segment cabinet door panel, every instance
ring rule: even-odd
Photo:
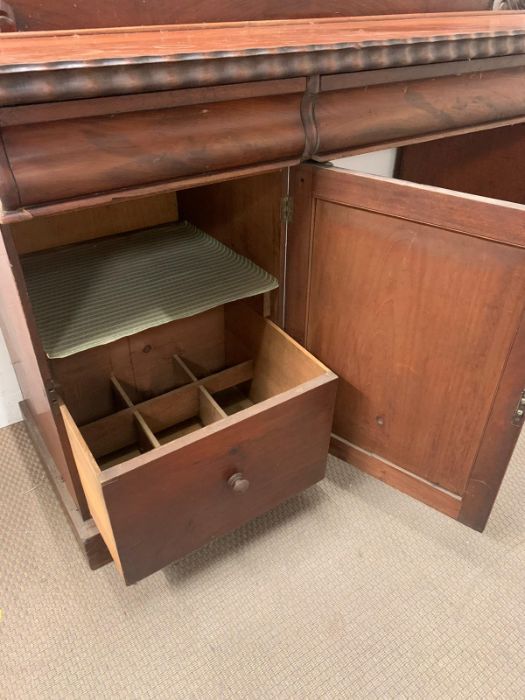
[[[525,207],[328,168],[301,167],[293,175],[298,209],[311,212],[308,220],[290,228],[289,252],[302,251],[303,264],[289,270],[287,295],[289,302],[288,329],[340,377],[334,428],[334,450],[363,469],[478,528],[483,527],[520,428],[511,421],[525,381],[525,367],[513,368],[505,390],[509,396],[502,409],[500,390],[512,353],[522,352],[516,339],[522,316],[525,275]],[[504,418],[494,437],[502,446],[482,489],[474,488],[478,458],[494,424]],[[469,502],[475,490],[476,506]]]

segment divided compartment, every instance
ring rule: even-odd
[[[147,398],[141,398],[141,390],[113,374],[107,377],[113,398],[114,412],[79,426],[83,437],[101,469],[106,469],[181,438],[289,389],[307,378],[314,378],[319,373],[319,365],[303,351],[297,353],[293,363],[284,351],[281,357],[277,354],[284,334],[275,325],[261,319],[263,324],[260,328],[257,315],[241,303],[225,307],[223,339],[224,367],[212,372],[204,371],[191,361],[191,356],[184,358],[175,352],[172,356],[173,370],[172,389]],[[175,333],[177,321],[169,324]]]
[[[146,400],[134,402],[130,395],[135,392],[127,391],[117,377],[111,376],[110,381],[116,405],[120,410],[82,426],[81,432],[98,464],[104,469],[171,442],[246,408],[255,403],[250,397],[250,389],[254,374],[254,360],[245,361],[199,378],[193,372],[182,358],[173,354],[174,374],[181,385],[167,392]]]
[[[198,351],[197,339],[204,337],[203,325],[222,326],[221,365],[211,371],[192,356],[191,348],[170,355],[174,388],[144,399],[139,388],[111,373],[101,379],[110,383],[115,412],[78,426],[71,414],[83,413],[82,396],[88,396],[79,385],[68,386],[62,381],[63,395],[78,399],[70,412],[65,399],[60,406],[92,515],[116,563],[128,583],[134,582],[275,506],[324,478],[335,399],[336,376],[275,324],[261,316],[247,302],[234,302],[220,309],[168,324],[165,328],[151,329],[161,338],[167,335],[190,337],[192,327],[201,325],[192,342]],[[154,364],[157,347],[144,355]],[[86,366],[85,381],[91,381],[93,369]],[[122,361],[123,346],[119,345],[118,355]]]

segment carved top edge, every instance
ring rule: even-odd
[[[328,44],[316,44],[235,50],[170,53],[162,55],[141,55],[131,56],[57,60],[45,62],[9,63],[3,64],[0,50],[0,75],[23,73],[34,73],[60,70],[106,68],[113,68],[146,65],[164,65],[183,64],[198,61],[211,61],[243,59],[251,58],[260,60],[277,56],[293,60],[295,56],[346,52],[351,51],[364,57],[378,50],[383,50],[387,59],[390,55],[395,68],[399,65],[395,58],[395,50],[402,47],[407,56],[405,64],[418,62],[421,50],[427,51],[429,62],[439,55],[440,45],[449,45],[451,53],[458,51],[465,53],[472,52],[471,58],[478,57],[480,53],[495,55],[488,50],[491,42],[506,40],[509,47],[509,53],[520,53],[521,41],[525,35],[525,27],[516,30],[450,35],[445,34],[428,37],[413,36],[408,39],[369,40],[345,42],[335,42]]]
[[[2,73],[23,70],[45,70],[52,66],[60,67],[108,65],[212,59],[350,49],[363,50],[402,45],[415,45],[478,40],[488,40],[494,37],[511,37],[525,32],[525,15],[502,12],[465,12],[422,15],[374,16],[363,18],[354,17],[199,25],[177,25],[52,32],[29,32],[0,37],[0,69]]]
[[[158,28],[144,28],[140,31],[109,30],[51,33],[47,32],[0,36],[0,105],[23,104],[246,82],[401,67],[525,54],[525,14],[479,12],[421,17],[369,18],[365,21],[346,18],[327,20],[243,23],[212,26],[198,25]],[[283,26],[282,32],[276,32],[275,25]],[[316,43],[305,43],[314,38]]]

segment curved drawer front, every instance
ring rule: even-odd
[[[300,113],[301,94],[292,94],[192,105],[175,108],[52,121],[4,128],[3,137],[7,156],[19,194],[20,207],[165,182],[253,165],[299,159],[304,149],[305,140]],[[4,209],[16,208],[9,202],[4,202]]]
[[[322,91],[317,98],[315,113],[319,138],[317,154],[320,158],[391,143],[415,140],[419,137],[445,134],[466,128],[475,128],[515,119],[523,119],[525,112],[522,96],[525,90],[525,69],[514,69],[394,83],[348,89],[341,89]],[[338,84],[344,84],[344,77]]]

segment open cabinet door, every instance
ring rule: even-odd
[[[331,451],[352,464],[478,530],[484,529],[522,424],[521,400],[525,382],[525,206],[405,182],[358,174],[328,166],[303,165],[291,173],[295,215],[288,233],[288,262],[285,328],[340,377]]]

